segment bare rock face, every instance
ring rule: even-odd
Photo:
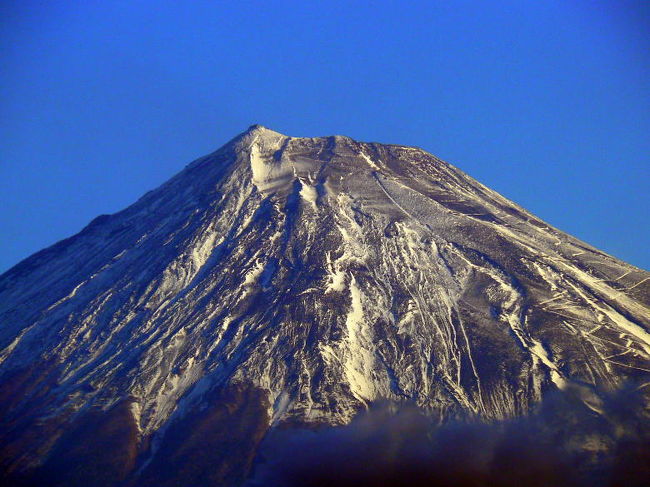
[[[0,276],[0,460],[5,477],[31,486],[39,478],[50,478],[49,485],[236,485],[245,479],[262,438],[279,427],[347,424],[361,410],[377,400],[407,400],[443,418],[466,417],[495,420],[525,415],[549,392],[571,388],[594,414],[601,414],[601,393],[629,382],[650,383],[650,274],[611,257],[555,229],[448,164],[417,148],[357,142],[346,137],[292,138],[255,125],[217,151],[190,164],[174,178],[117,214],[99,216],[78,234],[36,254]]]

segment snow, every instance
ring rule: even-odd
[[[265,266],[264,262],[260,259],[253,268],[252,268],[246,273],[243,285],[246,287],[252,286],[256,284],[260,276],[264,270]]]
[[[329,275],[329,281],[326,288],[325,293],[333,292],[341,292],[345,290],[345,283],[346,274],[342,267],[341,267],[339,263],[341,258],[334,263],[329,263],[328,267]]]
[[[362,294],[353,275],[351,276],[349,287],[351,303],[346,319],[346,327],[347,331],[345,356],[344,368],[351,392],[356,398],[363,402],[375,398],[375,392],[371,376],[374,364],[374,357],[371,349],[373,338],[370,328],[365,320],[362,301]]]
[[[372,169],[379,171],[381,169],[380,168],[366,153],[362,152],[361,151],[360,155],[369,165]]]
[[[314,209],[316,209],[316,205],[318,198],[318,193],[317,189],[313,186],[306,183],[302,183],[300,191],[300,195],[307,203],[311,204]]]

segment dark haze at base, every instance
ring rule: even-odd
[[[550,394],[533,414],[527,417],[487,424],[468,420],[454,420],[443,424],[412,405],[376,404],[348,425],[311,430],[286,429],[271,433],[265,442],[253,477],[245,486],[250,487],[391,486],[472,487],[519,486],[594,487],[650,486],[650,414],[635,386],[631,386],[606,395],[602,405],[604,417],[597,415],[586,406],[572,390]]]

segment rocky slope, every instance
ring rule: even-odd
[[[348,137],[292,138],[255,125],[217,151],[188,165],[182,172],[123,211],[98,217],[78,234],[36,254],[0,276],[0,459],[6,476],[28,483],[47,475],[50,485],[180,485],[233,485],[245,479],[261,438],[276,427],[348,423],[358,412],[379,399],[408,400],[444,419],[461,416],[495,420],[525,414],[550,391],[572,389],[595,415],[601,414],[601,392],[633,380],[645,395],[650,378],[650,275],[555,229],[436,157],[416,148],[354,141]]]

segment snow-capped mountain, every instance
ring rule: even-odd
[[[549,392],[571,388],[594,414],[600,414],[601,392],[631,381],[650,383],[650,274],[616,259],[552,227],[450,165],[418,148],[358,142],[346,137],[292,138],[255,125],[220,149],[188,165],[182,172],[120,213],[98,217],[79,233],[26,259],[0,277],[0,459],[6,474],[18,479],[44,474],[55,485],[236,485],[246,477],[260,442],[270,429],[325,424],[345,424],[368,405],[381,399],[410,401],[447,419],[460,416],[497,420],[525,414]]]

